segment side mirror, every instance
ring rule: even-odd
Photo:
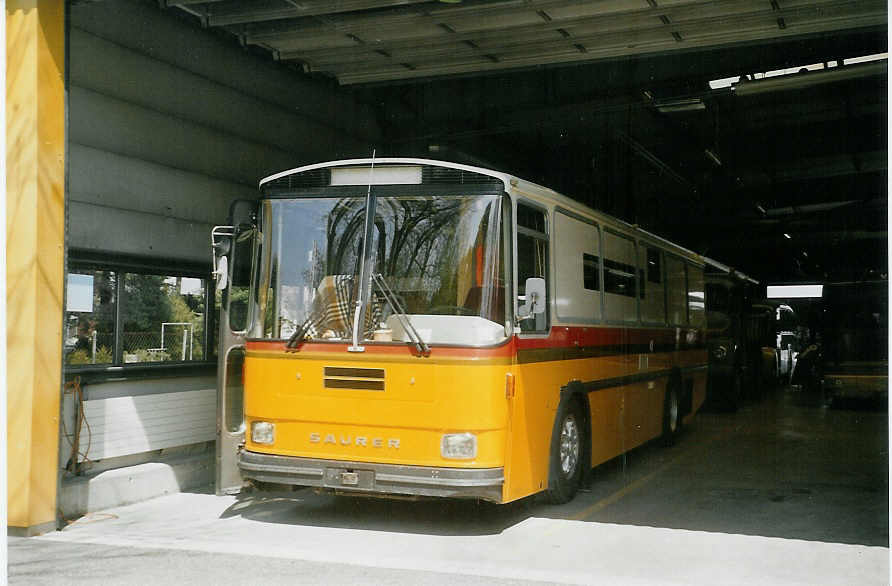
[[[228,281],[228,256],[221,256],[216,262],[216,266],[213,272],[213,275],[216,281],[216,290],[221,291],[226,288]]]
[[[546,308],[546,284],[545,279],[538,277],[529,277],[525,283],[525,289],[524,304],[518,307],[518,319],[527,319],[535,315],[544,313]]]
[[[230,251],[232,244],[232,239],[235,233],[234,226],[215,226],[212,230],[211,239],[213,258],[213,275],[216,281],[216,289],[221,291],[225,289],[228,283],[228,259],[227,255]]]

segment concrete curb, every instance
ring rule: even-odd
[[[73,519],[88,513],[134,503],[199,487],[211,485],[214,479],[213,453],[179,457],[162,462],[146,463],[82,476],[63,479],[59,501],[60,516],[64,519]]]

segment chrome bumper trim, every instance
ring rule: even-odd
[[[391,494],[467,498],[477,498],[498,503],[502,502],[503,468],[478,469],[413,466],[349,461],[327,460],[265,454],[242,450],[238,462],[243,477],[261,482],[316,487],[369,494]],[[360,485],[343,484],[342,474],[359,472]]]

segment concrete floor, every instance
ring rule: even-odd
[[[89,515],[59,532],[32,539],[9,540],[9,579],[15,584],[189,582],[416,584],[523,584],[535,582],[590,584],[889,584],[888,513],[888,417],[886,411],[867,408],[825,409],[819,400],[787,389],[734,414],[702,413],[673,448],[649,445],[595,469],[592,485],[565,506],[549,506],[536,497],[504,506],[455,501],[393,501],[317,495],[309,491],[270,496],[218,497],[201,492],[180,494]]]

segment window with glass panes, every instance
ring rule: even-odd
[[[199,362],[209,360],[215,355],[211,328],[214,303],[208,298],[208,279],[192,274],[178,274],[174,272],[150,272],[98,269],[73,263],[67,275],[66,308],[64,326],[64,362],[69,367],[111,366],[137,364]]]

